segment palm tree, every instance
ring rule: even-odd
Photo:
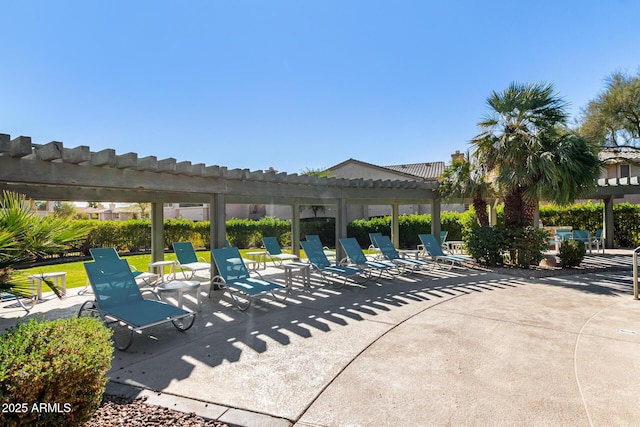
[[[505,91],[498,93],[494,91],[486,101],[491,110],[487,118],[478,124],[482,132],[470,142],[476,147],[475,155],[479,164],[496,175],[495,181],[504,199],[505,228],[513,228],[533,225],[538,200],[543,199],[560,204],[570,204],[595,185],[600,168],[596,147],[566,129],[568,116],[566,112],[567,103],[554,93],[553,85],[540,83],[528,84],[512,83]]]
[[[445,201],[450,201],[457,198],[465,199],[471,197],[477,220],[481,226],[489,226],[489,217],[487,211],[487,203],[486,199],[492,194],[491,184],[486,181],[484,173],[477,164],[473,164],[467,151],[465,156],[453,159],[452,163],[447,167],[439,178],[439,192]]]
[[[26,196],[4,191],[0,200],[0,291],[12,293],[21,296],[28,296],[29,288],[26,280],[21,280],[21,275],[13,273],[12,267],[19,263],[32,261],[42,256],[62,251],[85,237],[91,226],[51,216],[45,217],[39,217],[27,201]],[[49,281],[44,282],[60,297],[60,290]]]

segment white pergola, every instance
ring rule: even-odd
[[[432,204],[432,234],[440,235],[440,197],[435,182],[330,178],[304,175],[235,169],[186,161],[179,162],[172,158],[158,160],[155,156],[140,157],[135,153],[117,154],[112,148],[93,153],[88,145],[65,149],[62,142],[55,141],[44,144],[33,144],[30,137],[20,136],[13,139],[8,134],[0,134],[0,189],[21,193],[32,199],[57,201],[94,200],[109,202],[130,202],[151,203],[152,243],[152,261],[161,261],[164,256],[163,221],[163,203],[209,203],[211,220],[210,239],[212,247],[225,247],[226,228],[225,204],[271,204],[292,206],[292,249],[299,253],[300,205],[333,205],[336,209],[336,240],[347,236],[347,204],[368,204],[392,206],[392,240],[397,246],[399,241],[398,206],[404,204]],[[337,247],[339,259],[343,257],[342,249]]]

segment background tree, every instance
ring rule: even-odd
[[[471,141],[475,148],[476,161],[486,170],[495,174],[495,184],[504,201],[504,215],[505,227],[514,228],[534,225],[534,217],[538,201],[543,199],[562,204],[570,203],[594,186],[600,170],[600,163],[597,156],[597,148],[582,138],[568,131],[566,124],[568,117],[566,110],[567,104],[554,91],[553,85],[540,83],[528,84],[512,83],[507,89],[499,93],[494,91],[486,101],[491,110],[487,118],[478,124],[482,132]]]
[[[475,212],[478,223],[482,226],[489,226],[489,218],[487,210],[487,199],[492,193],[491,185],[485,179],[484,173],[478,165],[472,163],[468,151],[467,154],[454,159],[450,165],[446,167],[443,173],[439,178],[439,190],[440,194],[445,201],[452,201],[459,198],[464,200],[470,196]]]
[[[302,169],[301,174],[310,176],[313,175],[320,177],[324,177],[328,178],[332,176],[331,171],[324,169],[317,169],[307,168],[303,170]],[[326,208],[322,205],[311,205],[307,206],[303,205],[299,207],[302,210],[308,207],[311,209],[314,215],[316,219],[319,212],[325,212]]]
[[[141,219],[148,218],[149,214],[147,213],[149,212],[151,208],[151,204],[149,203],[135,203],[135,206],[140,213],[140,217]]]
[[[73,203],[64,201],[57,201],[54,205],[54,215],[58,218],[66,219],[70,219],[74,217],[77,212],[77,208]]]
[[[587,138],[604,146],[617,147],[640,148],[640,73],[635,76],[629,76],[619,71],[610,75],[606,80],[606,89],[587,105],[582,112],[580,131]]]

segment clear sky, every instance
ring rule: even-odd
[[[0,39],[0,133],[31,136],[36,144],[62,140],[65,147],[90,146],[93,152],[112,147],[119,154],[127,153],[253,170],[273,168],[290,173],[329,167],[350,158],[383,165],[449,160],[452,151],[469,149],[468,141],[479,132],[476,125],[488,111],[485,102],[491,91],[502,91],[512,82],[551,82],[562,97],[571,104],[572,118],[578,118],[581,109],[604,88],[604,78],[616,70],[636,74],[640,68],[640,0],[538,0],[534,1],[324,0],[125,0],[1,0],[0,5],[1,28]]]

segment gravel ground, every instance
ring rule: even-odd
[[[146,404],[144,398],[136,399],[132,401],[118,397],[105,395],[102,404],[91,419],[83,427],[135,427],[158,426],[187,427],[228,427],[228,425],[217,421],[207,419],[191,414],[180,412],[157,406]]]

